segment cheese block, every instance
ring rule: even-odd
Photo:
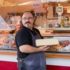
[[[59,43],[58,39],[50,38],[46,39],[37,39],[36,42],[36,46],[42,46],[49,45],[47,46],[51,45],[49,46],[54,45],[58,45]]]

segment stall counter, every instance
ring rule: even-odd
[[[45,53],[46,57],[46,69],[51,70],[70,70],[70,55],[69,54],[65,54],[61,53],[63,54],[57,53]],[[17,67],[17,60],[16,51],[9,51],[5,50],[7,51],[3,50],[5,51],[1,50],[0,53],[0,69],[2,70],[6,70],[4,69],[9,70],[18,70]]]

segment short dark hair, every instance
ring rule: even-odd
[[[24,11],[22,15],[27,12],[30,12],[33,16],[34,18],[35,16],[35,15],[34,11]]]

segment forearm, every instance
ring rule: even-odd
[[[21,52],[28,53],[38,52],[42,51],[40,49],[29,45],[23,45],[19,47],[19,49]]]

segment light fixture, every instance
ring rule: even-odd
[[[30,1],[26,2],[16,4],[19,6],[25,5],[29,5],[34,3],[34,1]]]
[[[41,0],[41,2],[45,3],[46,2],[67,2],[69,0]]]

